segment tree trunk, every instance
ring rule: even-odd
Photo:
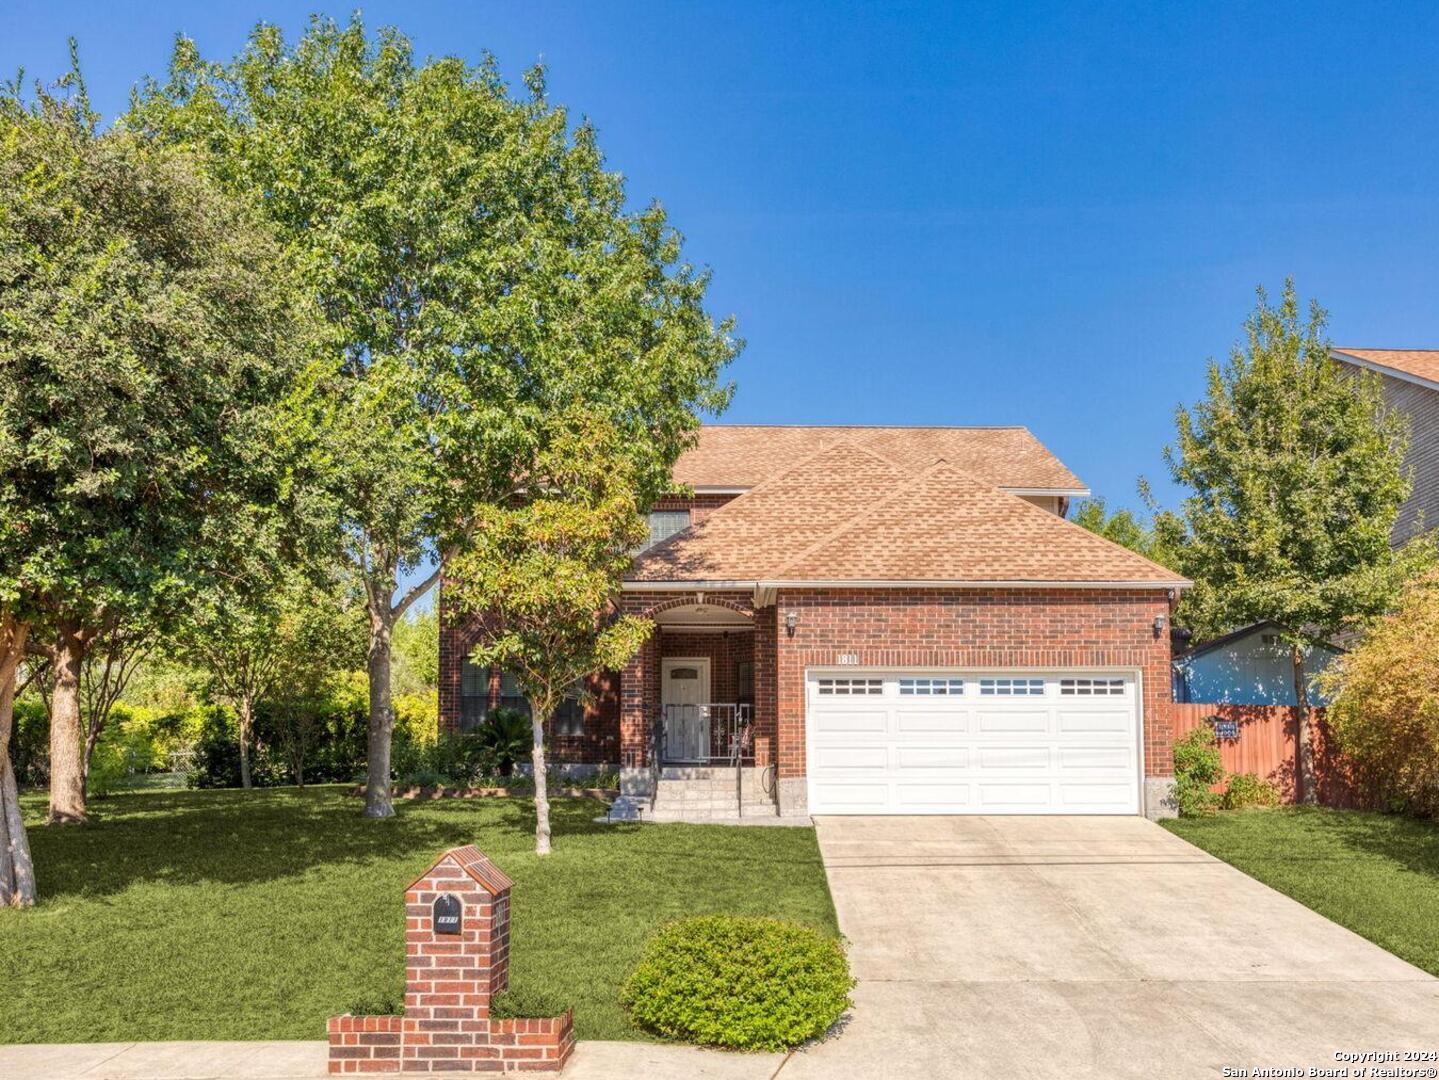
[[[533,736],[532,765],[535,785],[536,829],[536,855],[548,855],[551,850],[551,835],[544,740],[544,726],[545,718],[537,711],[532,714],[532,732]]]
[[[376,612],[372,603],[370,640],[368,653],[369,713],[367,756],[366,803],[364,817],[387,818],[395,815],[391,798],[390,770],[393,712],[391,698],[391,638],[394,618],[388,611]]]
[[[7,618],[8,625],[0,637],[0,649],[6,649],[6,655],[0,655],[0,907],[27,907],[35,904],[36,894],[33,864],[18,801],[18,788],[9,753],[12,731],[17,667],[23,654],[28,628]]]
[[[1304,655],[1300,646],[1296,644],[1290,646],[1296,704],[1296,763],[1295,772],[1296,802],[1311,806],[1317,802],[1317,791],[1308,699],[1308,689],[1304,675]]]
[[[69,622],[62,622],[58,630],[54,656],[54,685],[51,708],[50,753],[50,798],[48,819],[51,824],[84,823],[86,812],[80,707],[80,673],[88,642],[81,628]]]
[[[250,695],[244,695],[240,698],[238,711],[239,717],[239,751],[242,788],[248,790],[252,788],[252,782],[250,756],[250,747],[253,711],[253,703]]]

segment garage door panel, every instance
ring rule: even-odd
[[[963,746],[902,746],[897,747],[897,764],[901,770],[954,769],[968,769],[970,762],[970,748]]]
[[[1103,733],[1127,734],[1133,729],[1134,715],[1131,707],[1127,709],[1076,709],[1059,712],[1059,730],[1061,734]]]
[[[1049,709],[1028,709],[996,710],[988,707],[978,712],[978,731],[986,733],[1032,733],[1047,732],[1049,728]]]
[[[1130,814],[1139,812],[1138,697],[1135,677],[1107,672],[1056,673],[893,672],[851,669],[845,681],[862,680],[868,689],[864,697],[818,693],[819,678],[838,683],[827,675],[809,679],[807,723],[810,806],[812,813],[1087,813]],[[1021,685],[1025,693],[1006,692]]]
[[[1051,750],[1048,746],[1029,747],[1023,746],[980,746],[978,750],[978,764],[983,771],[1010,770],[1045,771],[1050,767]]]
[[[910,811],[932,808],[967,807],[971,806],[969,784],[935,784],[901,783],[896,785],[896,802],[900,807]]]
[[[888,747],[884,745],[871,746],[831,747],[821,746],[815,752],[815,765],[819,770],[832,769],[848,769],[865,768],[883,771],[887,767],[889,752]]]
[[[897,730],[902,733],[932,734],[936,733],[957,734],[966,734],[969,730],[969,718],[966,713],[953,711],[934,711],[927,709],[906,708],[901,706],[897,716]]]
[[[841,709],[821,714],[818,730],[820,734],[829,733],[858,733],[885,734],[888,729],[888,713],[883,710],[868,710],[864,711]]]

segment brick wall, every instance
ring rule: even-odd
[[[510,879],[471,845],[448,851],[406,889],[406,987],[404,1016],[334,1017],[328,1022],[330,1073],[403,1072],[407,1073],[560,1070],[574,1047],[572,1015],[529,1020],[490,1020],[491,999],[507,987],[509,964]],[[460,933],[438,933],[433,923],[434,902],[447,893],[461,903]]]
[[[1142,678],[1145,776],[1172,776],[1169,601],[1162,590],[993,589],[989,590],[782,590],[774,610],[777,648],[774,690],[780,779],[805,776],[805,669],[835,666],[841,653],[854,658],[856,665],[973,668],[1109,667],[1138,669]],[[790,610],[800,616],[794,637],[789,637],[782,625]],[[1156,616],[1165,616],[1164,630],[1156,635],[1152,625]]]
[[[736,498],[735,494],[698,493],[692,496],[668,495],[657,501],[653,510],[690,510],[692,523],[698,523],[715,510]]]

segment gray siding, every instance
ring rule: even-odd
[[[1439,390],[1387,376],[1381,375],[1385,400],[1388,406],[1409,416],[1411,424],[1408,464],[1413,473],[1413,493],[1401,511],[1394,535],[1396,544],[1406,540],[1419,530],[1420,523],[1429,530],[1439,524]]]

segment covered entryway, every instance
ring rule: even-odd
[[[1134,672],[1093,670],[1041,672],[930,671],[898,672],[853,669],[840,672],[814,671],[807,674],[807,761],[809,812],[813,814],[1140,814],[1139,693]]]

